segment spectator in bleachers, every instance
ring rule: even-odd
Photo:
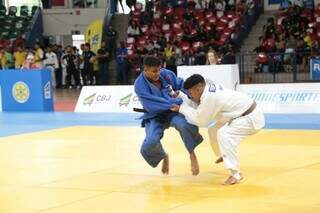
[[[183,38],[184,40],[190,42],[188,43],[192,43],[194,40],[194,35],[192,35],[190,30],[189,27],[185,27],[187,28],[184,28]]]
[[[66,49],[65,53],[62,57],[63,64],[66,66],[66,70],[67,74],[66,79],[66,88],[72,89],[73,88],[72,81],[72,77],[75,83],[74,87],[79,88],[81,88],[79,72],[76,67],[77,67],[77,58],[75,53],[74,52],[72,47],[70,46],[69,45]]]
[[[98,85],[100,82],[100,78],[101,74],[100,76],[99,64],[97,59],[97,55],[93,57],[92,57],[90,61],[92,64],[93,69],[92,70],[92,82],[94,82],[90,85]]]
[[[274,33],[276,32],[276,28],[275,25],[274,20],[273,18],[269,18],[267,21],[267,25],[263,26],[263,28],[264,34],[266,38],[271,38]]]
[[[174,47],[175,61],[175,65],[176,67],[179,66],[183,65],[183,59],[182,50],[176,42],[174,45]]]
[[[110,54],[106,49],[106,43],[104,42],[101,43],[101,47],[97,52],[97,58],[99,66],[99,80],[98,84],[103,85],[107,85],[109,82],[109,68]]]
[[[215,9],[215,0],[209,0],[208,6],[208,10],[210,11],[214,11]]]
[[[302,8],[303,6],[303,0],[294,0],[293,2],[293,6],[294,5],[298,6]]]
[[[39,42],[37,42],[37,44],[36,42],[34,46],[35,52],[35,56],[34,54],[35,60],[35,62],[39,68],[42,68],[43,66],[43,62],[45,58],[45,56],[44,52],[41,47]]]
[[[207,34],[207,36],[209,40],[209,41],[213,41],[218,39],[218,33],[216,29],[216,27],[213,23],[210,27],[210,29]]]
[[[153,17],[154,11],[154,0],[146,0],[145,7],[145,12],[151,16],[152,17]]]
[[[135,6],[137,1],[135,0],[126,0],[126,4],[129,8],[131,12],[132,11],[134,7]]]
[[[128,50],[125,46],[124,42],[120,42],[117,51],[116,59],[117,65],[117,78],[118,84],[124,85],[128,85],[129,84],[129,80],[130,66],[128,59]]]
[[[14,58],[12,52],[12,48],[8,46],[6,46],[5,45],[4,50],[5,63],[3,63],[3,68],[6,69],[14,69]]]
[[[215,10],[217,11],[224,12],[225,11],[226,3],[225,1],[221,0],[216,0],[215,3]]]
[[[206,34],[202,26],[199,26],[197,30],[197,33],[194,37],[194,41],[206,42],[208,40],[207,33]]]
[[[207,52],[207,59],[206,64],[209,65],[213,65],[220,64],[220,58],[218,56],[217,52],[215,50],[211,49]]]
[[[175,52],[174,47],[171,43],[168,43],[164,50],[164,54],[163,54],[165,62],[165,66],[167,70],[168,69],[172,71],[176,74],[175,56]]]
[[[129,26],[127,30],[127,33],[129,37],[138,37],[140,34],[140,29],[137,24],[136,22],[131,20],[129,23]]]
[[[1,69],[5,69],[6,62],[5,51],[2,47],[0,50],[0,63]]]
[[[110,59],[114,57],[115,57],[116,53],[117,45],[116,43],[117,33],[113,28],[112,25],[109,25],[108,27],[108,31],[106,33],[106,41],[105,39],[106,45],[106,51],[110,53]]]
[[[306,35],[301,36],[303,37],[303,40],[305,44],[306,48],[311,49],[311,48],[313,45],[313,41],[312,30],[310,29],[306,31],[308,32],[304,34]]]
[[[235,9],[236,1],[237,0],[226,0],[226,11],[234,10]]]
[[[152,40],[150,38],[147,42],[146,48],[149,53],[154,51],[155,47],[155,45],[154,45]]]
[[[55,87],[57,86],[55,76],[55,71],[58,66],[58,62],[57,55],[52,51],[52,47],[49,45],[47,48],[45,55],[44,66],[51,71],[52,77],[52,86]]]
[[[192,24],[194,22],[195,18],[194,16],[188,8],[184,16],[183,17],[187,25],[188,24]]]
[[[231,44],[227,44],[223,47],[222,56],[222,57],[220,61],[221,64],[236,64],[236,58],[234,52],[233,46]]]
[[[205,65],[206,63],[206,55],[205,50],[202,44],[200,44],[200,46],[196,49],[195,56],[195,65]]]
[[[91,60],[93,60],[93,58],[96,54],[95,53],[91,51],[89,42],[84,45],[84,50],[81,57],[81,61],[83,61],[84,65],[83,72],[81,73],[83,81],[83,85],[87,85],[88,84],[93,85],[94,81],[93,83],[93,64]]]
[[[16,51],[14,53],[15,69],[20,69],[22,66],[26,58],[26,53],[21,46],[18,46]]]
[[[152,15],[144,11],[144,12],[141,13],[141,21],[140,25],[150,25],[152,21]]]
[[[58,67],[56,67],[55,72],[56,84],[56,88],[62,88],[63,84],[62,86],[62,67],[61,60],[63,53],[62,46],[60,45],[55,45],[57,44],[53,45],[52,49],[55,54],[56,54],[58,61]]]
[[[285,52],[286,45],[284,37],[285,36],[281,36],[281,35],[277,38],[276,39],[275,45],[276,49],[276,52],[283,53]]]
[[[190,50],[186,51],[183,55],[183,64],[186,65],[194,65],[195,63],[195,57],[192,51]]]
[[[164,49],[167,45],[167,38],[163,35],[165,34],[161,33],[160,37],[159,37],[157,42],[158,44],[161,48],[161,49],[159,50],[164,51]]]
[[[35,61],[35,56],[31,53],[29,53],[26,58],[26,59],[23,64],[21,68],[24,69],[40,69],[40,68]]]

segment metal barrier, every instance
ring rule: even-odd
[[[239,66],[240,76],[240,83],[281,83],[304,82],[309,82],[318,81],[311,78],[310,69],[310,59],[320,57],[320,52],[302,51],[304,52],[280,53],[274,53],[262,54],[260,55],[256,53],[240,53],[236,55],[236,62]]]

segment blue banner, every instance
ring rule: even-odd
[[[50,70],[2,70],[0,73],[0,78],[2,105],[2,111],[19,111],[23,112],[32,111],[53,111],[53,99],[51,78],[51,74]]]
[[[314,80],[320,80],[320,59],[311,59],[310,62],[310,69],[311,79]]]

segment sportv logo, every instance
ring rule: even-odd
[[[96,93],[93,94],[87,97],[83,100],[83,106],[87,105],[91,106],[95,99]]]

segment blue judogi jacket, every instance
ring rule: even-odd
[[[175,74],[171,71],[163,68],[160,73],[161,88],[160,89],[151,83],[149,81],[145,76],[143,71],[135,81],[134,86],[135,92],[139,98],[142,105],[147,112],[145,112],[141,119],[149,119],[155,117],[164,113],[171,113],[170,109],[173,103],[179,105],[182,103],[182,99],[178,98],[172,98],[170,95],[170,91],[182,90],[183,86],[183,81],[181,78],[177,78]]]

